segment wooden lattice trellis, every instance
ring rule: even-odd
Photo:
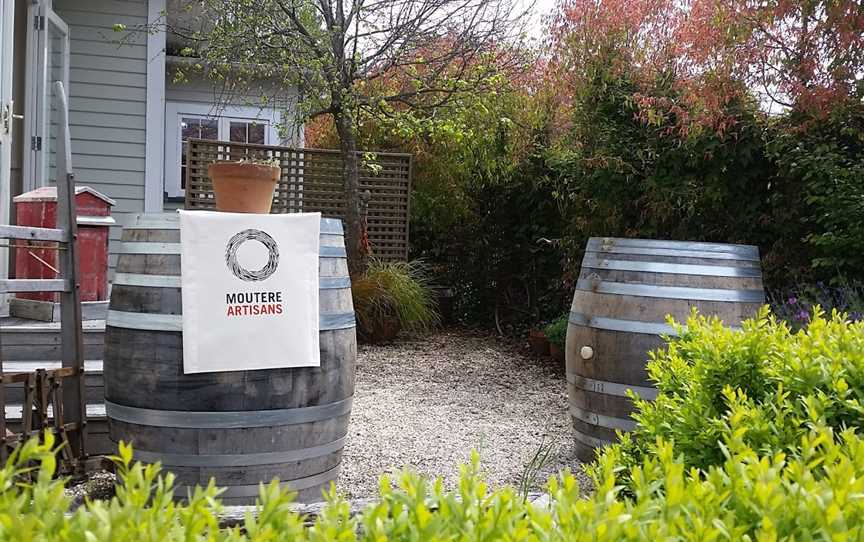
[[[185,190],[185,209],[211,209],[215,207],[212,185],[207,173],[207,166],[215,160],[239,160],[245,158],[275,158],[281,163],[282,174],[274,194],[272,213],[309,212],[321,212],[324,217],[344,218],[346,200],[344,195],[342,175],[342,160],[338,151],[249,144],[197,139],[189,139],[187,151],[187,174]],[[361,169],[361,189],[371,193],[368,209],[368,233],[374,257],[389,261],[405,261],[408,256],[409,226],[409,200],[411,173],[411,154],[375,153],[371,168],[365,164]]]

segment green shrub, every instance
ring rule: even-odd
[[[649,369],[661,392],[656,403],[639,402],[641,427],[620,445],[606,449],[593,468],[595,491],[583,497],[574,477],[566,472],[548,481],[549,505],[536,505],[525,501],[513,487],[491,491],[481,478],[477,454],[463,470],[456,491],[445,490],[440,480],[431,481],[406,471],[395,478],[381,477],[379,501],[352,518],[349,505],[331,488],[321,514],[311,521],[291,511],[291,497],[275,482],[261,488],[258,507],[238,528],[219,527],[219,489],[212,485],[192,491],[186,504],[172,502],[173,475],[161,475],[159,467],[132,464],[132,448],[121,444],[117,463],[120,482],[111,501],[88,501],[72,512],[61,480],[52,479],[56,465],[51,434],[20,446],[0,472],[0,541],[234,542],[287,540],[324,542],[457,540],[480,541],[759,540],[862,540],[864,532],[864,440],[857,432],[861,424],[864,384],[864,323],[851,324],[835,313],[829,320],[816,312],[807,329],[794,334],[764,311],[738,332],[723,327],[719,321],[694,315],[667,348],[653,354]]]
[[[375,260],[370,263],[365,275],[352,279],[352,297],[360,334],[373,334],[391,321],[396,324],[397,328],[413,331],[424,331],[438,324],[439,318],[428,282],[424,266],[418,262],[386,262]]]
[[[847,428],[858,430],[864,419],[864,323],[849,323],[836,311],[829,319],[816,309],[806,329],[793,333],[785,322],[778,322],[765,308],[755,319],[744,322],[742,333],[722,326],[718,319],[694,315],[688,320],[686,330],[675,324],[681,336],[670,340],[668,347],[652,353],[647,371],[660,392],[655,402],[636,400],[638,428],[609,453],[625,466],[634,466],[658,453],[657,439],[672,443],[675,454],[685,466],[703,469],[722,464],[728,459],[727,440],[739,440],[763,456],[770,457],[780,453],[798,457],[803,453],[801,441],[813,425],[820,424],[840,432]],[[733,417],[740,419],[733,425]]]
[[[799,232],[810,246],[811,265],[824,277],[846,276],[856,280],[864,280],[864,221],[861,210],[864,202],[864,104],[859,97],[846,103],[839,103],[825,116],[814,119],[794,114],[787,115],[768,125],[766,131],[767,151],[779,170],[781,183],[798,197],[793,202],[796,210],[784,209],[800,214],[799,223],[805,226],[803,231],[786,233],[791,236]]]
[[[566,337],[568,325],[568,314],[566,314],[561,316],[549,324],[543,329],[550,343],[560,348],[564,348],[566,341]]]
[[[725,442],[729,459],[705,472],[687,470],[675,457],[671,444],[657,443],[657,457],[649,457],[628,473],[633,489],[633,497],[622,496],[619,478],[620,469],[613,454],[606,455],[598,466],[598,483],[594,495],[582,497],[574,477],[568,474],[552,479],[548,487],[551,501],[548,507],[528,504],[511,487],[491,492],[480,477],[476,455],[470,465],[463,467],[458,489],[446,492],[439,481],[432,482],[406,472],[398,476],[395,489],[387,478],[382,478],[380,501],[351,518],[348,504],[330,491],[324,511],[309,524],[290,510],[290,497],[275,484],[263,487],[257,514],[248,514],[240,527],[231,529],[218,527],[218,488],[196,489],[186,504],[170,502],[172,475],[160,476],[158,467],[131,464],[131,449],[122,446],[118,467],[121,483],[111,501],[88,501],[71,514],[61,481],[51,479],[55,464],[50,438],[43,446],[32,440],[0,471],[0,540],[52,542],[56,541],[169,542],[314,541],[318,542],[459,540],[464,541],[546,541],[693,540],[860,540],[864,531],[864,442],[850,430],[838,436],[819,422],[801,439],[801,452],[796,458],[777,454],[761,457],[738,438]],[[40,462],[35,482],[29,483],[19,478],[27,465]],[[746,418],[732,415],[729,422],[735,436]]]

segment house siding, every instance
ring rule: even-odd
[[[91,186],[115,200],[116,204],[112,212],[119,226],[111,228],[109,262],[111,269],[115,268],[122,227],[134,214],[144,212],[147,191],[148,127],[147,117],[148,69],[158,65],[153,54],[148,58],[148,36],[146,32],[114,32],[114,24],[124,24],[129,30],[148,23],[148,0],[53,0],[53,9],[69,25],[70,45],[69,105],[73,168],[79,184]],[[205,104],[226,103],[208,81],[197,79],[179,84],[172,82],[174,70],[170,67],[161,75],[165,90],[165,100]],[[283,118],[294,118],[292,107],[296,100],[296,90],[284,90],[284,100],[280,100]],[[226,102],[241,105],[251,105],[259,101],[255,96],[241,96]],[[302,129],[298,128],[288,140],[299,147],[303,142]],[[183,204],[166,202],[161,207],[167,212]],[[162,173],[163,166],[160,152],[157,166]],[[270,97],[274,95],[271,87],[263,92]]]
[[[69,25],[70,41],[70,73],[69,96],[72,158],[78,184],[88,185],[116,200],[113,214],[119,225],[123,224],[129,216],[144,211],[147,74],[147,35],[143,33],[131,36],[114,32],[113,25],[120,22],[130,28],[147,23],[148,0],[54,0],[54,10]],[[110,234],[110,262],[112,269],[116,262],[116,250],[122,228],[114,227]],[[116,43],[122,36],[123,44]]]

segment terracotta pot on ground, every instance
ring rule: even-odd
[[[550,342],[549,348],[550,346],[550,353],[553,359],[557,361],[563,362],[565,358],[564,352],[563,348],[551,343]]]
[[[216,210],[226,212],[269,214],[271,208],[275,186],[280,176],[281,171],[279,167],[263,164],[235,162],[216,162],[209,165],[208,174],[213,184],[215,198]]]
[[[550,355],[550,344],[544,331],[535,329],[529,331],[529,341],[531,350],[535,355],[542,356]]]
[[[388,319],[376,322],[372,329],[359,329],[360,333],[360,339],[364,342],[371,344],[377,344],[390,342],[398,335],[401,330],[401,325],[398,319]]]

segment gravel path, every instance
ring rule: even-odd
[[[475,335],[461,331],[444,331],[428,336],[409,339],[386,346],[361,346],[359,350],[353,411],[338,486],[350,498],[376,496],[379,475],[406,467],[429,476],[441,476],[446,487],[453,488],[458,477],[458,464],[468,461],[472,448],[480,452],[482,469],[491,486],[518,485],[525,467],[542,444],[552,444],[553,450],[542,474],[538,476],[532,489],[541,490],[549,474],[567,467],[584,479],[574,454],[567,405],[566,383],[562,366],[552,360],[533,357],[524,349],[493,336]]]
[[[492,487],[508,484],[518,487],[526,465],[542,445],[552,445],[552,451],[544,468],[535,478],[531,491],[542,491],[548,476],[566,468],[577,474],[583,489],[590,487],[573,450],[571,429],[567,409],[567,392],[563,367],[552,359],[532,356],[526,349],[499,337],[460,331],[442,331],[431,335],[411,338],[385,346],[360,346],[357,359],[355,396],[338,487],[350,500],[377,496],[379,475],[392,473],[406,467],[431,477],[442,476],[445,487],[453,489],[458,478],[459,465],[468,461],[472,448],[479,451],[485,477]],[[79,505],[85,493],[94,498],[106,498],[113,494],[113,474],[98,472],[67,490]]]

